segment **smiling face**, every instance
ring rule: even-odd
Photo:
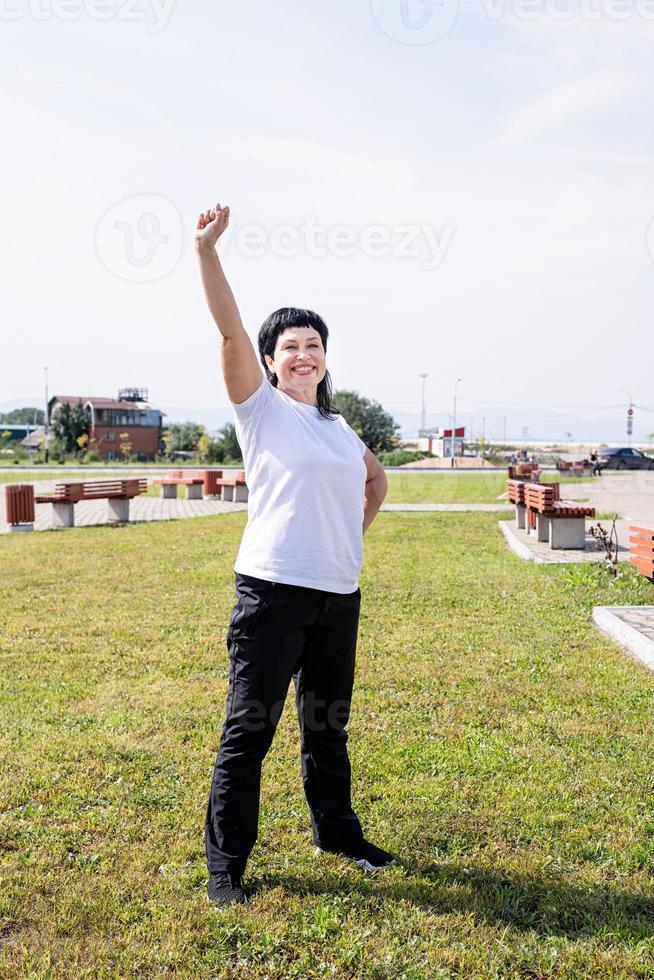
[[[282,332],[277,339],[273,358],[266,354],[266,362],[270,371],[277,376],[279,389],[296,394],[304,400],[309,396],[314,396],[318,385],[325,376],[327,370],[325,350],[319,333],[312,327],[290,327]]]

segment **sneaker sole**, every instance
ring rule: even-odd
[[[209,897],[209,895],[205,893],[205,897],[207,901],[214,909],[218,910],[235,906],[240,905],[249,904],[249,900],[247,896],[245,896],[245,900],[242,902],[237,902],[221,903],[217,902]]]
[[[382,865],[373,865],[366,859],[357,859],[341,853],[325,851],[317,846],[314,852],[315,857],[325,854],[331,854],[344,859],[359,866],[364,870],[370,872],[374,872],[387,869],[397,863],[395,858],[388,862]]]

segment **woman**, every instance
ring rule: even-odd
[[[263,323],[258,339],[263,375],[214,246],[229,223],[229,208],[218,205],[198,217],[195,241],[207,303],[222,336],[222,366],[228,396],[232,404],[249,487],[248,520],[235,564],[237,601],[232,612],[227,639],[231,667],[226,716],[212,782],[205,827],[210,899],[218,905],[246,902],[241,879],[257,835],[261,766],[275,732],[291,678],[295,681],[304,788],[311,815],[313,838],[318,850],[337,853],[371,871],[391,865],[393,856],[366,841],[350,800],[350,766],[346,746],[360,603],[358,576],[362,561],[362,538],[379,509],[388,488],[382,465],[330,404],[331,384],[326,366],[327,328],[320,317],[308,310],[280,309]]]

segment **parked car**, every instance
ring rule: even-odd
[[[608,469],[622,470],[625,469],[637,469],[654,470],[654,457],[645,454],[637,450],[630,448],[623,447],[621,448],[609,448],[598,451],[598,460],[601,470]]]

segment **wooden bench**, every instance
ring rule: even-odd
[[[507,482],[507,498],[516,505],[516,523],[518,528],[526,530],[528,534],[532,534],[541,542],[548,542],[551,549],[583,549],[585,545],[585,518],[595,516],[595,508],[560,501],[560,483],[532,483],[524,481],[511,480]]]
[[[539,464],[535,463],[519,462],[508,467],[508,475],[509,479],[529,480],[535,482],[539,482]]]
[[[516,524],[518,528],[523,530],[527,528],[527,513],[526,488],[529,484],[528,481],[511,478],[507,482],[507,499],[516,506]],[[540,487],[546,485],[536,484]]]
[[[248,498],[248,488],[246,484],[245,471],[238,471],[235,478],[224,478],[215,481],[216,489],[220,489],[221,500],[225,501],[242,502],[247,502]]]
[[[587,461],[569,461],[559,460],[556,464],[557,470],[562,473],[567,473],[576,476],[583,476],[587,471],[589,475],[592,470],[592,465]]]
[[[186,499],[202,499],[205,480],[205,476],[204,471],[195,471],[173,470],[166,477],[152,481],[156,484],[161,486],[161,497],[166,498],[177,498],[177,487],[181,485],[186,488]]]
[[[147,478],[128,478],[56,483],[53,494],[47,495],[36,495],[35,503],[51,503],[53,511],[53,528],[74,526],[74,506],[78,501],[107,499],[107,523],[129,522],[129,503],[132,498],[147,491]]]
[[[629,562],[642,574],[654,582],[654,528],[649,528],[636,525],[630,525],[630,549]]]

